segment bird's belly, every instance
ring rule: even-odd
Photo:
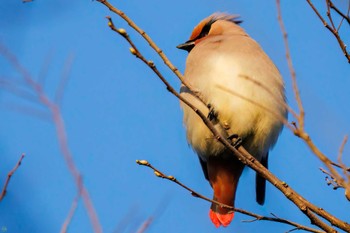
[[[211,155],[213,156],[221,154],[225,147],[215,138],[213,134],[204,123],[200,117],[189,107],[185,103],[180,103],[184,113],[183,122],[186,128],[187,138],[188,142],[201,158],[206,161],[208,156]],[[180,93],[185,98],[191,103],[200,111],[206,116],[210,113],[206,106],[190,93]],[[227,136],[227,133],[218,125],[214,125],[219,132],[222,136]]]
[[[266,154],[270,147],[274,144],[281,129],[282,125],[280,121],[272,116],[261,108],[257,107],[255,103],[250,103],[246,100],[239,97],[235,97],[230,93],[223,94],[222,91],[216,92],[212,90],[210,97],[213,101],[210,103],[218,114],[219,122],[225,127],[225,131],[219,125],[215,126],[223,137],[227,137],[233,134],[237,134],[242,138],[244,147],[254,156],[259,160],[262,155]],[[196,113],[182,102],[184,113],[184,122],[187,132],[187,140],[192,147],[205,162],[209,156],[214,156],[221,155],[226,148],[218,141]],[[206,117],[209,113],[207,107],[192,95],[188,93],[182,93],[182,95],[198,108]],[[265,97],[263,103],[268,108],[276,109],[275,103],[267,101]],[[251,97],[257,103],[262,101],[252,95]],[[220,96],[215,96],[217,94]]]

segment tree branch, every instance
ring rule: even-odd
[[[74,198],[70,209],[68,215],[63,224],[61,228],[61,229],[60,233],[66,233],[68,231],[68,227],[72,220],[76,210],[81,194],[81,192],[79,191],[75,198]]]
[[[60,149],[69,171],[73,177],[77,188],[78,192],[80,192],[87,212],[91,223],[95,232],[100,233],[102,232],[102,228],[99,222],[97,214],[95,210],[91,199],[88,191],[82,182],[81,175],[73,160],[73,156],[69,148],[67,136],[63,119],[58,105],[49,99],[39,82],[34,80],[31,76],[29,72],[23,67],[14,55],[9,52],[6,48],[0,45],[0,53],[11,63],[15,70],[19,72],[29,89],[31,89],[37,96],[39,104],[40,103],[49,110],[55,126]]]
[[[147,33],[134,23],[124,12],[110,4],[107,0],[96,0],[99,2],[104,5],[111,11],[120,16],[124,21],[128,23],[128,25],[144,38],[148,43],[151,48],[156,52],[163,61],[166,66],[176,75],[183,85],[187,87],[204,105],[208,105],[207,104],[202,95],[196,90],[190,84],[185,81],[183,76],[176,66],[174,66],[164,53],[156,44]],[[127,33],[119,33],[118,30],[122,30],[123,32],[123,29],[116,29],[110,17],[106,17],[109,21],[109,26],[112,30],[117,32],[122,36],[130,43],[130,41],[128,40],[128,36],[129,37]]]
[[[323,162],[332,175],[333,178],[338,182],[340,186],[344,187],[350,195],[350,183],[345,181],[345,180],[332,165],[332,161],[315,145],[311,138],[306,132],[304,126],[305,118],[305,114],[302,103],[299,90],[296,81],[296,75],[292,64],[289,47],[288,42],[287,32],[286,32],[282,18],[281,8],[280,4],[280,0],[276,0],[277,9],[278,15],[278,20],[282,32],[285,45],[287,62],[288,62],[293,84],[293,88],[298,106],[300,113],[297,119],[298,123],[293,131],[296,136],[302,139],[313,153],[315,155]],[[347,199],[350,198],[346,195]]]
[[[312,0],[306,0],[308,4],[309,4],[312,9],[316,14],[323,24],[334,36],[336,38],[341,49],[348,62],[349,64],[350,62],[350,55],[346,48],[346,46],[340,37],[338,32],[336,28],[332,28],[326,21],[318,11],[311,1]]]
[[[7,192],[7,188],[11,178],[13,174],[14,174],[21,164],[22,161],[25,156],[25,154],[23,153],[13,169],[8,173],[7,178],[3,187],[2,191],[0,195],[0,202],[2,201],[5,196]]]
[[[216,204],[222,207],[222,208],[226,208],[245,215],[250,216],[255,218],[252,220],[247,220],[243,222],[264,221],[269,221],[282,223],[296,227],[297,229],[304,230],[310,232],[322,233],[325,231],[322,231],[305,226],[288,220],[277,217],[273,214],[271,214],[275,217],[269,217],[260,215],[241,209],[232,207],[219,202],[212,199],[208,198],[201,194],[195,191],[176,179],[174,176],[170,176],[165,174],[145,160],[136,160],[137,164],[151,168],[156,176],[170,181],[175,183],[190,192],[192,196],[202,199],[208,202]]]
[[[349,25],[350,25],[349,8],[350,10],[350,1],[349,4],[347,15],[346,15],[339,10],[334,4],[331,0],[327,0],[327,2],[330,8],[332,9],[339,14],[342,18],[346,20]]]

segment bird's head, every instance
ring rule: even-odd
[[[189,40],[186,42],[177,46],[177,48],[185,50],[189,52],[193,49],[195,45],[199,43],[203,40],[211,36],[230,34],[239,32],[244,33],[243,29],[237,25],[242,22],[237,15],[231,15],[223,13],[214,13],[214,14],[206,18],[199,23],[193,30]]]

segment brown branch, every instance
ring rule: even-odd
[[[23,89],[20,85],[12,81],[9,81],[8,78],[2,77],[0,77],[0,86],[3,90],[7,91],[12,94],[16,96],[24,99],[29,101],[33,103],[38,103],[37,96],[36,96],[32,93],[28,91]]]
[[[276,0],[277,9],[278,13],[278,19],[283,36],[286,52],[286,56],[289,66],[292,78],[293,88],[298,106],[300,110],[300,113],[297,119],[300,127],[295,127],[294,134],[300,138],[306,143],[309,148],[325,165],[330,172],[340,185],[350,192],[350,184],[336,171],[332,165],[332,161],[323,153],[321,152],[311,139],[311,137],[305,132],[304,125],[304,121],[305,115],[298,88],[296,81],[296,77],[292,63],[289,48],[287,35],[282,18],[280,0]],[[313,6],[309,0],[307,1]]]
[[[52,122],[52,119],[49,113],[43,110],[40,110],[30,106],[22,105],[21,105],[17,103],[7,102],[3,104],[4,108],[7,108],[8,110],[20,113],[30,115],[28,116],[33,116],[47,122]]]
[[[155,44],[148,34],[134,23],[125,13],[120,10],[116,8],[107,1],[105,0],[97,0],[101,3],[107,7],[111,11],[117,14],[118,15],[128,23],[130,27],[134,29],[137,32],[149,43],[150,47],[156,51],[162,59],[167,66],[171,69],[176,76],[178,76],[182,83],[188,87],[190,86],[185,81],[182,74],[180,72],[170,61],[166,56],[162,50]],[[121,36],[125,37],[123,36],[127,36],[127,34]],[[110,19],[110,16],[106,18]],[[110,27],[113,25],[109,25]],[[113,28],[110,29],[114,30]],[[110,22],[113,24],[111,21]]]
[[[346,15],[339,10],[334,4],[331,0],[327,0],[328,2],[329,7],[339,14],[342,18],[343,19],[345,19],[350,26],[350,23],[349,10],[348,11],[347,14],[348,15]],[[349,1],[349,6],[348,10],[349,9],[350,8],[350,3]]]
[[[2,191],[0,195],[0,202],[2,201],[5,196],[7,192],[7,188],[13,174],[14,174],[21,164],[22,161],[25,156],[25,154],[23,153],[13,169],[8,173],[7,178],[3,187]]]
[[[187,105],[201,118],[204,123],[213,134],[215,139],[222,143],[225,146],[243,163],[259,173],[262,177],[266,179],[282,192],[290,200],[306,215],[308,216],[312,223],[320,227],[327,232],[336,232],[336,230],[319,219],[315,214],[325,219],[333,225],[350,232],[350,225],[347,223],[335,217],[326,211],[316,206],[309,202],[293,190],[284,182],[280,180],[262,165],[241,146],[237,150],[224,136],[220,134],[218,130],[206,116],[193,105],[181,96],[172,87],[167,85],[167,83],[162,80],[170,92]],[[125,18],[125,14],[118,10],[112,10],[116,8],[107,7],[111,10],[122,17]],[[147,64],[152,70],[155,69],[153,62],[150,62],[145,59],[142,61]],[[138,51],[132,47],[131,51],[137,58],[141,57]],[[111,5],[105,0],[101,0],[100,2],[105,5]],[[113,25],[112,21],[109,21],[109,26]],[[159,76],[158,72],[154,72]],[[145,35],[144,31],[142,35]]]
[[[334,162],[331,162],[332,165],[339,168],[342,168],[342,166]],[[345,168],[346,171],[349,172],[350,172],[350,167]]]
[[[345,135],[341,144],[339,148],[338,158],[338,162],[341,163],[342,163],[342,155],[343,157],[344,148],[347,142],[348,142],[349,136],[347,135]]]
[[[348,135],[346,135],[343,140],[339,150],[338,157],[338,162],[343,172],[343,175],[348,178],[347,179],[345,190],[345,194],[346,198],[350,201],[350,177],[349,168],[347,168],[345,164],[344,164],[342,159],[343,153],[344,148],[348,140]]]
[[[296,134],[298,136],[306,143],[309,148],[321,161],[327,168],[335,179],[336,179],[338,184],[346,189],[346,193],[350,193],[350,186],[349,181],[347,182],[339,173],[333,166],[334,163],[322,152],[319,150],[310,137],[306,132],[301,132],[303,131],[298,130]],[[346,194],[347,199],[349,199],[347,195]]]
[[[69,75],[71,71],[73,60],[73,55],[69,56],[64,66],[63,72],[61,76],[60,82],[58,86],[55,94],[54,101],[58,106],[61,106],[64,93],[64,90],[67,84],[69,79]]]
[[[254,217],[254,219],[252,220],[247,220],[243,222],[264,221],[270,221],[282,223],[296,227],[298,229],[307,231],[312,232],[320,233],[325,232],[315,229],[284,219],[277,217],[276,216],[272,214],[275,217],[269,217],[260,215],[241,209],[232,207],[219,202],[212,199],[208,198],[201,194],[195,191],[176,179],[174,176],[165,175],[165,174],[145,160],[136,160],[137,164],[151,168],[156,176],[170,181],[175,183],[190,192],[192,196],[202,199],[208,202],[216,204],[220,206],[248,216]]]
[[[38,97],[38,101],[45,107],[50,111],[56,131],[61,152],[65,161],[69,171],[73,177],[78,191],[80,190],[83,201],[92,225],[95,232],[102,233],[102,228],[99,222],[97,214],[95,210],[91,199],[89,195],[88,191],[84,185],[81,180],[81,176],[79,171],[75,165],[72,154],[69,147],[64,122],[60,111],[59,106],[49,99],[39,82],[34,80],[29,73],[20,63],[14,55],[9,52],[6,48],[0,45],[0,52],[12,65],[21,75],[24,80],[30,89],[36,93]]]
[[[348,169],[350,168],[346,168],[346,167],[342,161],[342,159],[344,148],[348,140],[348,135],[345,135],[342,142],[340,147],[339,150],[338,157],[337,159],[340,166],[340,168],[342,168],[344,172],[344,175],[347,175],[345,174],[349,171]]]
[[[334,190],[338,189],[339,188],[345,188],[339,184],[334,176],[330,173],[321,167],[320,168],[318,168],[322,171],[321,172],[327,175],[325,178],[327,185],[332,185]],[[327,177],[329,176],[330,178]]]
[[[346,46],[340,37],[338,32],[336,29],[331,27],[322,16],[318,11],[311,1],[312,0],[306,0],[308,4],[309,4],[312,9],[316,14],[323,24],[334,36],[336,38],[341,49],[349,64],[350,62],[350,55],[347,50],[346,47]]]
[[[333,29],[335,29],[335,27],[331,13],[330,2],[330,0],[326,0],[326,4],[327,10],[326,14],[330,22]]]
[[[119,9],[116,8],[112,5],[106,0],[97,0],[97,1],[106,6],[109,10],[113,12],[119,16],[132,28],[139,34],[147,41],[149,45],[159,56],[163,61],[166,66],[176,75],[183,85],[187,87],[204,105],[208,105],[207,104],[205,100],[201,94],[196,90],[187,82],[185,80],[183,76],[176,66],[174,66],[164,53],[156,44],[147,33],[134,23],[124,12]],[[126,39],[130,36],[124,31],[122,34],[117,31],[121,29],[116,29],[110,17],[106,17],[109,21],[109,27],[114,31],[116,31],[122,36]]]
[[[295,97],[299,110],[299,116],[296,117],[296,120],[298,120],[299,126],[302,130],[304,127],[304,119],[305,113],[301,99],[300,92],[297,83],[296,74],[292,61],[289,48],[288,37],[284,24],[282,17],[281,7],[280,4],[280,0],[276,0],[277,10],[277,15],[279,24],[283,37],[283,41],[284,41],[286,57],[292,81],[293,89]]]
[[[68,227],[72,220],[75,212],[77,208],[80,196],[81,195],[80,192],[79,192],[76,197],[75,197],[73,201],[67,217],[64,222],[61,228],[61,229],[60,233],[66,233],[68,229]]]
[[[149,218],[145,220],[136,232],[137,233],[142,233],[146,232],[146,231],[149,227],[153,221],[154,220],[153,217],[149,217]]]
[[[348,140],[348,135],[345,135],[340,146],[338,154],[338,163],[331,162],[332,165],[336,167],[341,168],[343,171],[344,175],[348,175],[348,172],[350,172],[350,167],[346,167],[344,163],[342,161],[343,152],[346,144]],[[348,180],[350,180],[349,177]]]

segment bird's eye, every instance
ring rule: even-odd
[[[198,39],[202,38],[208,35],[209,32],[211,28],[212,23],[210,22],[206,24],[205,25],[202,29],[200,33],[197,38]]]

